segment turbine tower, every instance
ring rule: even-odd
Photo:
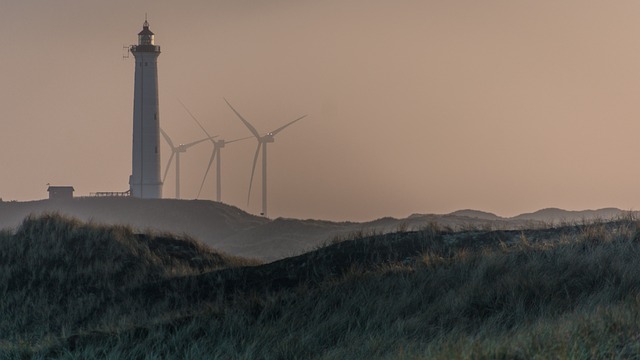
[[[216,201],[221,203],[221,148],[224,148],[226,144],[228,144],[250,138],[251,137],[246,137],[227,141],[223,139],[219,140],[211,140],[214,147],[209,161],[208,166],[202,181],[201,186],[198,193],[198,197],[199,197],[214,159],[216,159]]]
[[[268,217],[267,214],[267,144],[275,141],[275,136],[287,127],[307,116],[306,114],[262,136],[258,132],[251,124],[238,113],[226,99],[224,99],[227,104],[251,132],[257,140],[258,144],[254,157],[252,170],[249,187],[247,206],[249,203],[253,179],[258,158],[260,152],[262,149],[262,210],[261,215]]]
[[[208,139],[213,143],[213,148],[211,156],[197,196],[199,198],[204,185],[205,181],[214,159],[217,159],[216,164],[216,201],[221,203],[221,148],[224,148],[226,144],[227,144],[247,139],[252,137],[246,137],[228,141],[222,139],[220,140],[214,140],[215,136],[211,136],[197,119],[181,101],[182,106],[208,137]]]
[[[165,172],[162,179],[163,184],[168,174],[169,169],[175,155],[176,162],[175,165],[176,174],[175,177],[176,186],[175,195],[176,199],[180,199],[180,154],[185,152],[191,147],[198,144],[210,139],[208,138],[203,139],[186,144],[180,144],[177,146],[175,146],[171,139],[165,131],[160,127],[160,131],[166,141],[170,147],[172,152],[165,169]]]
[[[160,54],[160,47],[154,44],[154,33],[149,30],[149,22],[145,19],[142,30],[138,35],[138,44],[131,46],[129,50],[135,56],[135,74],[133,120],[133,129],[132,174],[129,179],[131,195],[140,198],[162,198],[162,183],[160,177],[160,158],[159,147],[160,143],[159,120],[157,59]]]

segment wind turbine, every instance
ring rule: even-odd
[[[180,199],[180,154],[186,152],[188,148],[205,141],[211,138],[207,138],[203,139],[186,144],[179,144],[178,146],[174,146],[174,144],[171,139],[165,131],[161,127],[160,130],[161,133],[171,149],[172,153],[168,161],[162,181],[164,183],[168,173],[169,169],[175,155],[176,162],[175,166],[176,172],[176,189],[175,193],[176,199]]]
[[[218,140],[214,140],[215,136],[212,137],[206,130],[203,126],[184,104],[180,101],[182,105],[188,113],[192,118],[205,133],[213,144],[213,148],[211,156],[197,196],[199,198],[207,176],[213,162],[217,157],[216,166],[216,201],[221,202],[221,153],[220,149],[225,147],[225,145],[231,143],[243,140],[250,138],[251,137],[246,137],[229,141],[222,139]]]
[[[287,127],[307,116],[306,114],[262,136],[258,132],[251,124],[238,113],[226,99],[224,99],[227,104],[246,126],[258,141],[258,145],[255,153],[249,187],[247,206],[249,203],[253,179],[258,158],[260,152],[262,149],[262,210],[261,215],[267,217],[267,144],[275,141],[274,137]]]

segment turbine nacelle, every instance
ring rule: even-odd
[[[188,147],[188,146],[184,144],[180,144],[175,148],[175,152],[178,152],[183,153],[187,151]]]
[[[272,143],[275,141],[274,136],[272,133],[268,133],[268,134],[263,136],[259,138],[259,141],[262,143]]]

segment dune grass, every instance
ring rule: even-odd
[[[139,285],[172,277],[185,276],[226,268],[257,263],[216,252],[188,237],[178,238],[161,234],[136,234],[129,227],[89,224],[55,214],[50,214],[36,218],[28,217],[15,232],[3,231],[0,236],[0,341],[32,344],[52,336],[63,336],[87,329],[123,322],[139,313],[143,303],[126,303],[113,306],[109,301],[115,296],[124,294]]]
[[[205,275],[244,265],[257,265],[216,253],[189,239],[162,240],[172,246],[161,246],[157,237],[136,235],[126,228],[96,226],[54,216],[28,220],[14,233],[3,232],[0,243],[3,270],[0,281],[0,358],[133,359],[468,359],[636,358],[640,356],[640,239],[638,224],[631,219],[530,232],[490,232],[456,233],[430,227],[420,231],[381,235],[363,235],[331,244],[308,255],[307,267],[317,265],[319,279],[292,286],[241,290],[188,303],[171,300],[152,301],[137,289],[164,279],[193,277],[193,292],[199,283],[223,294]],[[334,253],[352,251],[353,266],[342,272],[319,265]],[[421,250],[408,257],[398,255],[403,241],[421,241]],[[180,293],[165,297],[169,299],[188,296],[188,288],[180,288]],[[357,261],[360,256],[374,261]],[[294,272],[300,269],[284,266]]]

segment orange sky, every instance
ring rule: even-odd
[[[122,45],[135,43],[146,12],[162,53],[159,59],[160,124],[179,144],[202,138],[201,131],[180,106],[179,97],[211,132],[229,139],[250,135],[222,100],[224,96],[261,132],[272,130],[306,113],[310,116],[283,131],[269,147],[269,216],[354,220],[419,213],[445,213],[468,207],[510,216],[547,207],[582,209],[612,206],[639,210],[640,144],[640,2],[580,0],[554,1],[383,1],[379,0],[275,1],[131,1],[29,0],[0,3],[0,196],[6,201],[46,198],[46,183],[75,186],[77,196],[97,191],[127,191],[131,162],[133,59],[122,60]],[[257,214],[260,208],[259,171],[249,207],[245,201],[256,141],[249,140],[223,148],[223,201]],[[212,148],[205,143],[182,155],[182,197],[195,198]],[[201,198],[213,199],[216,191],[211,173]],[[175,195],[172,169],[163,189],[166,197]],[[162,154],[163,167],[170,154],[165,145]]]

